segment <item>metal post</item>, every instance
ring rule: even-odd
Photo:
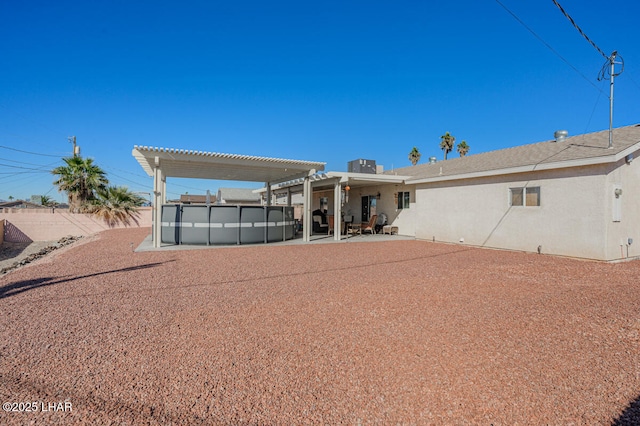
[[[311,215],[312,191],[312,187],[310,177],[314,175],[316,171],[315,169],[310,169],[306,177],[304,178],[303,189],[303,241],[308,243],[311,239],[311,232],[312,220]]]
[[[153,193],[154,197],[153,209],[153,223],[154,227],[153,244],[153,248],[158,248],[161,246],[162,226],[162,214],[163,194],[162,169],[161,169],[159,157],[155,157],[154,178],[154,189]]]
[[[341,238],[341,183],[339,179],[336,179],[334,186],[334,240],[339,241]]]
[[[614,92],[615,60],[618,51],[614,51],[609,59],[611,68],[610,73],[610,96],[609,98],[610,102],[609,125],[609,143],[608,147],[609,149],[613,148],[613,139],[612,135],[613,123],[613,112]]]

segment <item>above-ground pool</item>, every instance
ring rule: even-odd
[[[294,237],[295,224],[292,207],[223,205],[198,205],[166,204],[162,206],[161,242],[168,244],[206,245],[215,244],[229,245],[234,244],[244,244],[267,243],[288,240]]]

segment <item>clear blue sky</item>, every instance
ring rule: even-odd
[[[111,183],[148,193],[153,183],[130,154],[135,144],[327,162],[326,170],[346,171],[348,161],[360,158],[373,159],[387,169],[410,166],[407,156],[413,145],[421,151],[423,162],[433,155],[441,159],[440,136],[447,131],[470,145],[472,154],[551,139],[555,130],[566,129],[572,135],[607,129],[609,81],[596,81],[605,60],[571,25],[551,1],[500,1],[565,59],[561,59],[494,0],[428,1],[184,1],[0,1],[0,199],[46,194],[62,202],[48,170],[62,163],[59,157],[72,154],[67,137],[75,135],[83,156],[91,157],[107,172]],[[583,30],[607,55],[617,49],[626,62],[625,72],[616,79],[614,127],[640,122],[640,38],[637,25],[640,3],[627,0],[563,0],[559,2]],[[261,184],[169,179],[169,197],[217,190],[219,186],[257,187]]]

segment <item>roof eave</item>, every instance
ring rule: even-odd
[[[378,183],[401,183],[410,178],[409,176],[396,175],[386,174],[372,174],[364,173],[342,172],[327,172],[326,175],[331,178],[339,178],[342,183],[346,183],[350,180],[365,182]]]
[[[413,185],[417,184],[441,182],[446,181],[478,178],[539,171],[595,165],[602,164],[614,163],[625,157],[639,148],[637,144],[615,154],[605,156],[555,162],[529,165],[501,169],[497,169],[478,172],[457,174],[453,175],[446,175],[417,179],[411,180],[407,180],[407,184]]]

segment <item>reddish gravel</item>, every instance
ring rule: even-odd
[[[139,243],[150,230],[109,230],[94,240],[0,277],[0,402],[71,402],[73,411],[0,412],[0,424],[410,424],[555,425],[638,424],[640,386],[640,262],[610,264],[418,241],[277,246],[253,246],[197,250],[132,253],[130,242]]]

